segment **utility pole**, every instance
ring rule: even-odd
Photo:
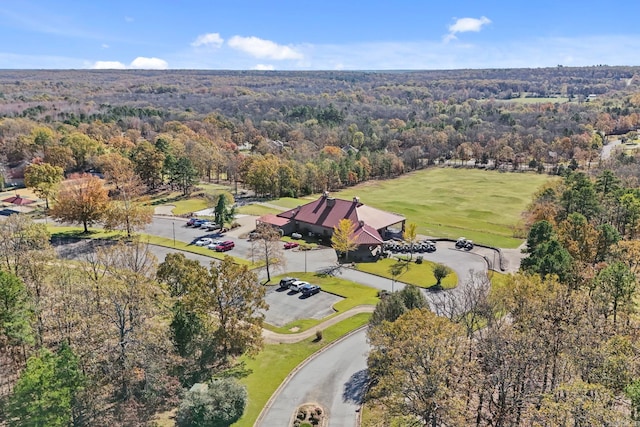
[[[173,237],[173,243],[174,249],[176,245],[175,234],[175,221],[172,221]]]

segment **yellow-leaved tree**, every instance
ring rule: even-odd
[[[345,218],[340,220],[337,226],[335,226],[331,240],[333,248],[340,254],[344,254],[347,261],[348,259],[348,253],[356,249],[357,245],[356,241],[357,237],[354,233],[356,229],[356,224],[349,219]]]

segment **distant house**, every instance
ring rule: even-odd
[[[329,242],[334,229],[342,219],[350,219],[356,226],[354,235],[358,248],[354,253],[354,259],[370,257],[375,251],[393,231],[390,227],[395,226],[404,232],[406,218],[402,216],[374,208],[361,203],[358,197],[348,200],[333,198],[326,192],[315,201],[275,215],[266,215],[258,218],[257,222],[270,224],[281,229],[286,236],[296,232],[305,235],[313,234]]]
[[[274,149],[278,151],[282,151],[285,146],[285,143],[279,140],[270,140],[269,143]]]
[[[360,151],[357,148],[349,144],[346,145],[341,148],[341,150],[346,154],[356,154]]]

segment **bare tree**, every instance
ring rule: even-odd
[[[278,229],[268,224],[260,223],[256,228],[255,234],[252,240],[251,250],[249,255],[253,258],[256,257],[258,262],[264,262],[264,267],[267,274],[267,282],[271,281],[271,273],[272,269],[277,270],[283,270],[286,265],[286,260],[284,257],[283,248],[280,241],[281,235]]]

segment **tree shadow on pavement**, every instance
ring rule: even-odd
[[[369,380],[368,375],[368,371],[364,369],[353,374],[345,384],[343,395],[343,401],[357,404],[361,404],[363,402],[366,390],[366,386]]]

